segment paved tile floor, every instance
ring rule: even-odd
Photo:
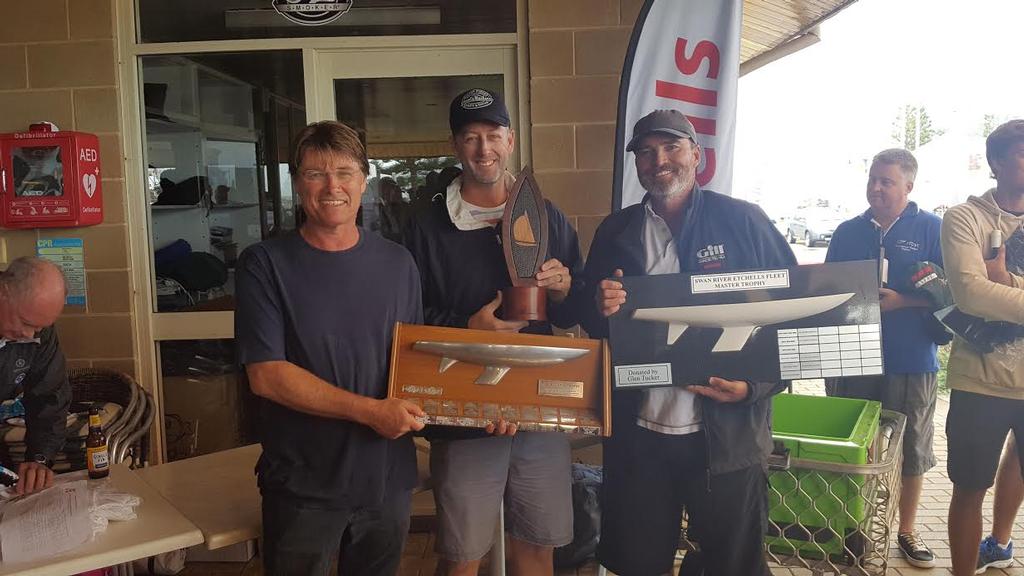
[[[935,417],[936,428],[935,447],[938,464],[926,476],[918,518],[919,530],[937,555],[937,567],[930,569],[918,569],[907,564],[894,546],[890,553],[889,574],[899,576],[950,575],[950,556],[946,523],[949,499],[952,491],[952,486],[946,474],[946,440],[944,430],[945,419],[948,408],[948,398],[940,397]],[[410,534],[399,576],[433,576],[438,559],[433,555],[433,533]],[[190,563],[183,574],[189,575],[260,576],[262,572],[258,558],[247,564],[229,563]],[[984,574],[988,576],[1024,576],[1024,564],[1019,559],[1013,567],[1003,570],[991,569]],[[795,388],[797,392],[808,394],[823,394],[823,387],[820,381],[799,382]],[[559,572],[559,576],[592,576],[597,574],[597,565],[590,563],[577,570]],[[808,570],[781,567],[774,567],[772,571],[774,576],[811,576]],[[991,492],[984,509],[986,527],[991,525]],[[1015,530],[1020,538],[1024,538],[1024,515],[1019,515]]]

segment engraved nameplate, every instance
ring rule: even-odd
[[[443,387],[433,386],[403,385],[401,390],[406,393],[418,395],[439,396],[444,393]]]
[[[538,395],[542,396],[574,398],[584,398],[584,383],[581,381],[567,381],[542,379],[538,381]]]

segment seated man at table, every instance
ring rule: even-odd
[[[66,422],[71,393],[65,367],[65,360],[53,325],[63,308],[66,292],[65,280],[59,268],[48,261],[33,257],[23,257],[14,260],[0,275],[0,401],[12,399],[21,394],[25,409],[27,457],[16,467],[20,478],[16,486],[17,493],[30,493],[52,485],[53,475],[50,465],[54,456],[64,443]]]
[[[249,247],[240,258],[237,271],[236,337],[240,362],[244,364],[253,392],[262,398],[263,454],[256,468],[262,497],[264,540],[262,552],[266,574],[327,574],[334,552],[340,552],[338,570],[344,575],[387,575],[396,573],[409,524],[411,492],[416,482],[415,448],[408,432],[424,427],[415,417],[425,415],[414,403],[386,397],[389,353],[394,322],[422,322],[420,287],[416,266],[407,250],[356,225],[356,217],[369,168],[365,150],[356,131],[332,120],[309,125],[299,133],[289,163],[291,178],[308,218],[299,231],[279,236]]]

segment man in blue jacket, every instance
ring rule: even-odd
[[[907,422],[903,446],[902,491],[899,506],[898,546],[909,563],[917,567],[934,566],[934,555],[915,530],[915,520],[925,472],[936,464],[932,446],[937,389],[937,349],[933,333],[929,330],[931,302],[922,296],[913,294],[912,266],[924,260],[942,266],[940,240],[941,218],[920,209],[908,200],[917,171],[917,162],[911,153],[902,149],[888,149],[877,154],[871,163],[866,193],[870,208],[862,214],[841,224],[834,232],[826,258],[827,262],[873,259],[880,261],[883,278],[879,294],[885,375],[881,376],[828,379],[826,385],[830,395],[878,400],[887,408],[906,414]]]
[[[770,397],[785,387],[780,383],[733,381],[712,377],[707,383],[679,382],[673,387],[615,393],[613,401],[613,436],[604,443],[604,480],[602,492],[602,522],[599,558],[604,566],[623,576],[668,573],[672,568],[683,508],[687,509],[691,528],[688,534],[699,542],[705,574],[716,576],[765,576],[769,573],[764,560],[763,539],[767,524],[766,459],[772,448],[769,424]],[[656,110],[637,122],[626,150],[634,152],[638,177],[647,194],[641,203],[609,215],[598,228],[586,263],[579,305],[585,329],[593,337],[608,336],[607,317],[617,312],[628,296],[614,277],[791,266],[797,263],[787,243],[758,206],[699,188],[695,175],[702,156],[692,124],[677,110]]]

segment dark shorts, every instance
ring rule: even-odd
[[[654,576],[671,572],[679,542],[683,508],[687,511],[689,523],[688,536],[700,544],[701,562],[706,574],[717,576],[765,576],[769,574],[764,558],[763,541],[767,525],[766,472],[760,465],[709,477],[704,432],[679,436],[657,433],[634,425],[626,445],[606,449],[602,495],[601,537],[598,554],[601,564],[620,576]]]
[[[950,399],[950,406],[946,423],[948,450],[947,472],[950,479],[956,487],[971,491],[987,490],[993,484],[1003,446],[1009,431],[1013,431],[1017,440],[1018,456],[1024,451],[1024,401],[953,390]]]
[[[937,397],[937,373],[920,373],[915,374],[899,374],[869,377],[833,378],[826,379],[826,390],[829,396],[836,396],[880,401],[885,409],[893,410],[906,415],[907,420],[903,443],[903,458],[902,476],[921,476],[937,463],[933,449],[934,427],[934,415]]]
[[[312,507],[308,503],[266,493],[262,499],[263,539],[261,551],[265,575],[270,576],[295,575],[327,575],[334,556],[338,554],[338,573],[347,576],[390,576],[397,572],[409,526],[411,492],[403,492],[389,496],[380,506],[345,509],[331,509]]]

